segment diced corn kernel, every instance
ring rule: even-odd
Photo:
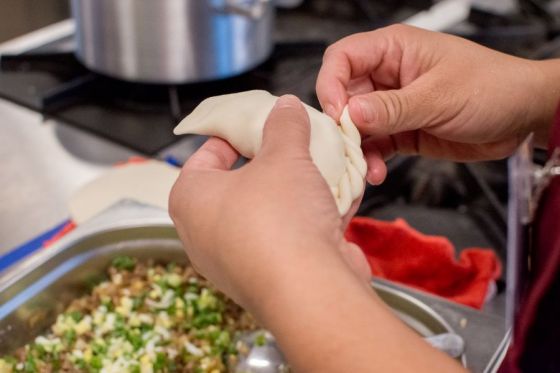
[[[182,280],[181,276],[175,273],[171,273],[166,276],[166,280],[169,285],[173,287],[177,287],[181,284]]]
[[[87,315],[76,325],[75,329],[74,329],[77,335],[82,335],[90,331],[91,331],[92,318],[88,315]]]
[[[89,362],[91,360],[92,356],[92,352],[90,348],[88,348],[84,351],[83,356],[84,361]]]
[[[112,282],[117,285],[123,284],[122,283],[122,275],[119,273],[115,273],[112,278]]]

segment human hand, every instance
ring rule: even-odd
[[[252,311],[256,306],[252,300],[267,292],[279,281],[283,281],[298,271],[303,272],[319,265],[322,271],[347,265],[365,281],[369,281],[371,274],[367,262],[358,247],[345,241],[343,235],[347,221],[355,212],[358,201],[345,218],[341,218],[328,186],[312,161],[309,153],[310,127],[307,113],[297,98],[285,95],[276,104],[265,125],[262,148],[254,159],[240,169],[230,170],[239,156],[228,143],[218,138],[211,138],[185,164],[170,196],[170,212],[190,259],[197,270],[228,295]]]
[[[317,93],[323,109],[334,118],[339,118],[345,104],[349,104],[349,114],[365,138],[362,145],[368,164],[368,182],[378,184],[385,178],[386,170],[383,160],[396,152],[462,161],[497,159],[508,156],[530,132],[535,131],[537,144],[546,145],[549,129],[560,95],[558,80],[560,70],[558,61],[535,62],[497,52],[460,38],[401,25],[396,25],[371,32],[352,35],[334,44],[326,51],[317,82]]]
[[[179,235],[194,267],[215,285],[252,313],[275,337],[283,353],[295,371],[328,373],[346,371],[357,373],[375,371],[398,372],[465,372],[456,362],[430,346],[400,321],[376,295],[369,284],[369,268],[359,248],[344,242],[343,231],[348,217],[340,217],[333,197],[327,184],[312,161],[309,153],[310,127],[306,111],[296,98],[284,96],[278,100],[265,125],[261,150],[250,163],[237,170],[229,170],[239,155],[224,141],[213,137],[188,160],[171,192],[169,208]]]

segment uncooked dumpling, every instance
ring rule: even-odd
[[[358,131],[350,118],[347,108],[344,109],[340,127],[329,116],[309,106],[304,104],[309,115],[311,126],[310,152],[312,159],[327,182],[335,199],[341,216],[346,214],[354,200],[360,197],[364,187],[364,180],[367,168],[360,145],[361,139]],[[227,141],[242,155],[247,158],[253,158],[260,149],[265,121],[278,98],[265,91],[254,90],[244,92],[212,97],[205,100],[173,130],[175,134],[195,134],[219,137]]]

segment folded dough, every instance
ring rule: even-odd
[[[350,118],[347,107],[343,111],[340,127],[331,117],[309,106],[304,104],[310,119],[311,129],[310,152],[312,159],[327,182],[335,199],[341,216],[347,213],[353,201],[361,196],[364,186],[364,180],[367,168],[360,145],[361,141],[360,134]],[[233,94],[211,97],[200,103],[191,114],[184,118],[174,130],[174,134],[195,134],[219,137],[227,141],[242,155],[247,158],[253,158],[260,148],[265,121],[278,98],[265,91],[253,90]]]

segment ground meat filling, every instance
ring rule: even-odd
[[[222,294],[211,287],[207,281],[195,273],[191,267],[171,264],[164,266],[147,263],[140,263],[129,257],[117,257],[108,270],[108,280],[96,285],[90,294],[75,300],[64,313],[60,314],[48,333],[38,337],[31,343],[19,349],[12,355],[0,359],[0,372],[135,372],[141,373],[158,372],[186,372],[205,373],[234,372],[239,353],[246,352],[246,346],[236,340],[239,332],[255,330],[258,326],[250,315]]]

